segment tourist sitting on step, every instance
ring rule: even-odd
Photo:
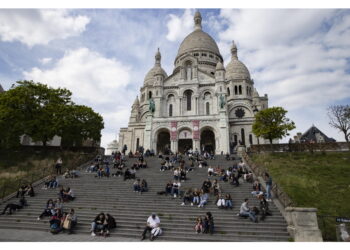
[[[255,180],[253,186],[253,192],[252,190],[251,194],[257,197],[262,194],[263,194],[261,185],[258,180]]]
[[[217,166],[214,170],[214,176],[219,176],[221,174],[221,170],[220,166]]]
[[[177,181],[180,179],[180,172],[179,168],[176,168],[173,173],[173,178],[176,182]]]
[[[63,217],[58,214],[53,214],[55,215],[52,215],[49,221],[50,227],[50,232],[53,234],[57,234],[62,231],[62,222],[61,220],[62,218]]]
[[[17,192],[16,197],[16,198],[21,197],[23,197],[27,191],[28,185],[22,185]]]
[[[141,188],[141,186],[140,179],[137,179],[133,184],[133,188],[134,192],[140,192]]]
[[[208,193],[204,192],[204,190],[201,190],[200,197],[200,202],[198,206],[199,208],[203,207],[207,204],[209,196]]]
[[[93,164],[89,165],[86,169],[86,172],[90,173],[95,172],[96,172],[98,168],[97,165],[99,164]]]
[[[262,194],[261,194],[258,196],[259,202],[260,216],[260,220],[264,220],[266,216],[271,216],[272,214],[270,210],[269,209],[269,205],[265,198],[266,197]]]
[[[183,168],[181,168],[180,171],[180,181],[183,182],[186,180],[186,170]]]
[[[200,201],[200,191],[198,189],[194,189],[192,194],[193,198],[192,201],[191,206],[195,205],[199,205]]]
[[[104,231],[105,229],[104,237],[109,236],[111,230],[115,228],[116,228],[117,224],[116,226],[116,222],[114,218],[114,217],[107,213],[105,217],[104,225],[105,225]]]
[[[129,169],[128,167],[125,171],[124,176],[124,181],[130,179],[135,179],[136,178],[135,174],[132,173]]]
[[[65,202],[74,200],[75,198],[73,190],[69,187],[67,187],[67,188],[63,193],[62,200]]]
[[[220,176],[219,180],[222,181],[227,182],[228,180],[228,175],[227,175],[225,170],[223,169],[222,168],[220,175],[218,176]]]
[[[212,166],[209,166],[208,169],[208,175],[209,177],[214,175],[214,170]]]
[[[171,194],[173,185],[171,181],[169,181],[166,185],[165,189],[165,193],[166,195]]]
[[[230,179],[230,183],[231,185],[235,185],[237,188],[239,185],[239,174],[237,169],[233,169],[233,170],[229,178]]]
[[[129,159],[130,158],[133,158],[134,156],[131,150],[128,154]]]
[[[104,170],[102,166],[98,168],[100,169],[97,170],[97,176],[94,177],[102,178],[104,175]]]
[[[164,160],[165,161],[161,161],[161,162],[160,165],[161,163],[160,171],[164,171],[169,169],[168,166],[168,162]]]
[[[256,216],[256,215],[253,210],[249,208],[248,204],[248,200],[247,197],[241,205],[240,210],[240,211],[238,215],[242,217],[249,217],[253,222],[257,223],[258,221],[257,217]]]
[[[77,217],[73,208],[71,208],[69,213],[67,213],[64,217],[63,215],[62,222],[63,220],[62,227],[63,229],[68,230],[68,234],[72,234],[73,232],[73,230],[77,224]]]
[[[54,205],[55,209],[59,209],[63,210],[63,202],[62,198],[57,198],[55,202],[54,200]]]
[[[91,236],[96,236],[96,233],[100,234],[98,235],[103,235],[106,230],[106,227],[107,223],[105,223],[105,215],[102,211],[101,213],[97,215],[91,224]]]
[[[158,236],[162,234],[160,227],[160,220],[156,213],[152,213],[150,217],[147,219],[147,223],[142,234],[141,240],[143,240],[146,238],[146,234],[149,230],[151,233],[150,240],[152,241]]]
[[[233,203],[231,195],[228,193],[225,195],[225,208],[228,209],[233,209]]]
[[[246,171],[248,172],[244,173],[243,177],[246,182],[252,183],[254,181],[253,177],[253,173],[250,171]]]
[[[46,204],[44,211],[41,213],[37,219],[38,220],[39,220],[44,216],[51,216],[55,214],[56,214],[54,201],[51,199],[49,199]]]
[[[0,215],[1,215],[5,214],[7,210],[9,210],[8,213],[10,215],[15,211],[16,211],[25,207],[26,206],[28,206],[28,204],[24,196],[22,196],[19,200],[19,204],[16,204],[10,203],[5,206],[1,214]]]
[[[206,233],[213,234],[214,232],[214,219],[211,213],[212,212],[207,212],[205,217],[204,220],[203,233],[204,233],[208,234]]]
[[[217,197],[216,202],[215,202],[218,208],[221,209],[225,208],[225,201],[224,197],[220,194],[218,194]]]
[[[217,180],[218,179],[215,179],[212,184],[212,187],[213,193],[215,196],[219,194],[220,192],[221,194],[221,188]]]
[[[140,189],[140,193],[142,194],[144,192],[148,192],[148,184],[144,178],[141,182]]]
[[[198,233],[203,233],[203,230],[204,222],[201,216],[200,216],[196,218],[195,227],[194,226],[195,231],[198,235]]]
[[[179,197],[180,191],[179,192],[181,185],[181,183],[180,182],[175,180],[172,185],[172,189],[171,194],[175,199],[178,195]]]
[[[202,189],[205,193],[209,193],[212,186],[212,184],[210,180],[208,179],[204,181],[202,185]]]
[[[183,206],[186,205],[186,202],[190,203],[188,204],[192,203],[193,198],[192,194],[193,195],[192,189],[190,188],[186,190],[183,197],[183,201],[181,205]]]

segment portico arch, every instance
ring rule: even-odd
[[[184,153],[191,148],[192,150],[193,148],[193,139],[192,130],[188,128],[182,128],[179,130],[178,139],[178,150],[180,153]]]
[[[216,146],[215,137],[215,133],[213,128],[209,127],[205,127],[201,129],[200,138],[200,144],[202,153],[204,151],[211,153],[211,152],[215,154]]]
[[[159,129],[156,134],[157,141],[156,142],[156,149],[158,155],[160,153],[165,154],[169,154],[170,146],[170,132],[168,129],[162,128],[163,129]]]

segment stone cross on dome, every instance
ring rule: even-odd
[[[155,55],[155,64],[157,65],[161,65],[161,54],[159,48],[158,49]]]
[[[237,51],[237,47],[234,41],[235,40],[232,40],[231,51],[232,60],[233,59],[238,59]]]
[[[194,16],[195,30],[202,29],[202,24],[201,26],[202,18],[200,12],[197,10]]]

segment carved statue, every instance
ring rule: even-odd
[[[220,108],[223,109],[226,103],[225,100],[224,96],[221,94],[220,97]]]
[[[149,111],[153,114],[155,111],[155,104],[153,99],[151,97],[149,100]]]

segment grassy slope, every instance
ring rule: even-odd
[[[255,163],[262,164],[267,167],[273,178],[283,189],[296,204],[301,207],[317,207],[319,215],[341,216],[350,217],[350,152],[328,152],[324,154],[320,153],[309,154],[311,153],[284,153],[264,154],[254,155],[252,158]],[[318,220],[323,233],[325,240],[336,240],[335,229],[335,218],[325,218],[325,228],[322,220]]]
[[[18,187],[19,181],[30,183],[35,181],[54,172],[54,164],[58,157],[62,157],[63,161],[63,166],[62,170],[63,172],[66,168],[73,169],[87,161],[92,159],[97,153],[87,153],[66,151],[60,152],[56,150],[50,150],[50,147],[46,150],[33,150],[26,148],[27,149],[9,150],[0,150],[0,198],[15,191]],[[6,183],[6,189],[4,186]]]

